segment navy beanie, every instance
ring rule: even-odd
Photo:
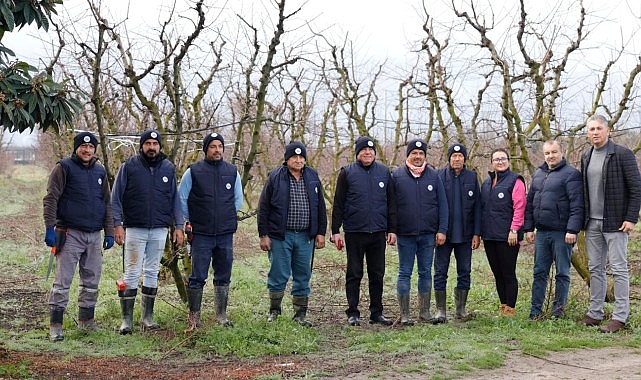
[[[206,135],[203,141],[203,150],[206,154],[209,144],[214,140],[219,140],[221,143],[223,147],[223,152],[225,148],[225,145],[224,138],[221,134],[214,132],[213,133]]]
[[[467,160],[467,151],[465,146],[459,143],[454,143],[456,144],[451,145],[448,150],[448,161],[449,161],[452,154],[455,153],[462,153],[464,157],[464,160]]]
[[[74,137],[74,148],[73,150],[75,153],[79,146],[85,143],[91,143],[94,147],[94,149],[96,149],[98,144],[98,140],[96,138],[92,133],[88,132],[81,132]]]
[[[365,136],[361,136],[356,140],[355,145],[355,156],[357,156],[359,152],[363,149],[367,147],[373,148],[376,155],[376,145],[374,140],[369,137]]]
[[[146,130],[140,137],[140,149],[142,149],[142,146],[146,140],[152,139],[157,140],[159,144],[161,149],[162,149],[162,139],[161,135],[158,131],[154,130]]]
[[[414,139],[409,142],[408,142],[406,150],[406,156],[409,156],[411,151],[417,149],[423,151],[426,155],[427,151],[427,144],[424,140],[420,139]]]
[[[295,155],[300,155],[304,158],[307,159],[305,146],[300,142],[296,141],[292,141],[286,146],[284,154],[284,160],[286,161],[290,158]]]

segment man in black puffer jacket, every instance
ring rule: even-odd
[[[527,198],[524,229],[528,243],[535,243],[534,263],[530,319],[535,320],[541,318],[551,264],[554,260],[556,270],[554,300],[551,313],[555,317],[561,317],[566,305],[570,284],[570,274],[572,249],[577,239],[577,235],[582,228],[584,211],[582,178],[578,170],[567,164],[560,141],[547,141],[543,145],[544,162],[534,174]]]

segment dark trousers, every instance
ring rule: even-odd
[[[360,317],[360,312],[358,308],[360,296],[360,286],[364,273],[364,259],[367,264],[367,270],[369,282],[370,310],[370,317],[375,318],[383,314],[382,298],[383,288],[383,280],[385,272],[385,260],[386,238],[385,232],[367,233],[354,232],[356,233],[345,233],[345,237],[347,256],[346,285],[346,296],[348,304],[347,315]]]
[[[483,242],[487,258],[491,269],[495,277],[496,289],[501,303],[514,308],[515,306],[518,294],[518,282],[516,274],[516,266],[520,245],[510,246],[507,241],[490,241],[484,240]]]

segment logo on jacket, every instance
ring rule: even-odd
[[[98,178],[98,184],[101,185],[102,185],[102,178]]]
[[[380,183],[378,184],[380,188],[384,188],[385,184],[384,186],[384,182],[380,181],[382,182],[378,182]]]
[[[498,197],[499,199],[503,199],[505,196],[505,194],[503,192],[499,192],[501,193],[498,193]]]
[[[430,185],[428,185],[427,189],[429,190],[427,191],[432,191],[433,189],[433,187],[430,183]]]
[[[166,183],[168,182],[168,178],[165,176],[163,176],[162,181]]]
[[[473,191],[471,190],[468,192],[468,196],[471,197],[474,195]]]
[[[231,184],[229,183],[228,182],[225,186],[227,190],[231,189]]]

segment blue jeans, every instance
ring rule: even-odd
[[[213,236],[194,234],[191,250],[192,266],[192,272],[189,278],[189,288],[196,289],[203,288],[206,282],[208,275],[210,263],[213,270],[214,277],[213,282],[214,286],[224,286],[229,285],[231,277],[233,258],[233,233]]]
[[[269,292],[281,292],[285,290],[288,280],[292,275],[292,282],[291,293],[293,296],[308,297],[310,293],[311,266],[311,262],[315,241],[309,237],[309,231],[301,231],[299,232],[286,230],[284,240],[271,239],[271,249],[268,254],[271,266],[268,274],[267,285]]]
[[[436,248],[434,260],[434,290],[439,291],[446,291],[448,273],[452,249],[454,252],[454,256],[456,261],[457,277],[457,282],[456,289],[469,290],[471,286],[471,275],[472,243],[470,241],[461,243],[446,243]]]
[[[550,268],[554,260],[556,273],[555,280],[555,294],[551,313],[555,316],[562,316],[567,301],[570,285],[570,279],[571,257],[573,244],[569,244],[565,243],[565,231],[537,230],[535,240],[535,247],[532,292],[531,307],[530,315],[534,317],[538,316],[542,314],[542,309],[545,298]]]
[[[590,274],[590,304],[587,315],[601,321],[604,317],[603,310],[607,287],[606,266],[609,262],[613,275],[615,301],[611,319],[626,323],[629,313],[629,276],[627,259],[629,234],[622,232],[602,232],[602,220],[590,219],[585,231],[588,260],[588,266]]]
[[[411,283],[411,277],[413,270],[415,258],[416,258],[418,275],[418,289],[419,293],[426,293],[431,291],[431,284],[432,280],[431,273],[431,267],[433,259],[435,243],[435,234],[424,234],[420,235],[412,235],[398,236],[397,241],[399,260],[399,271],[397,281],[397,295],[405,295],[410,293]]]
[[[136,228],[130,227],[126,229],[125,247],[124,251],[126,268],[123,278],[128,289],[137,289],[140,275],[143,273],[143,286],[151,288],[158,288],[158,275],[160,268],[160,262],[164,252],[165,243],[167,238],[168,228]]]

